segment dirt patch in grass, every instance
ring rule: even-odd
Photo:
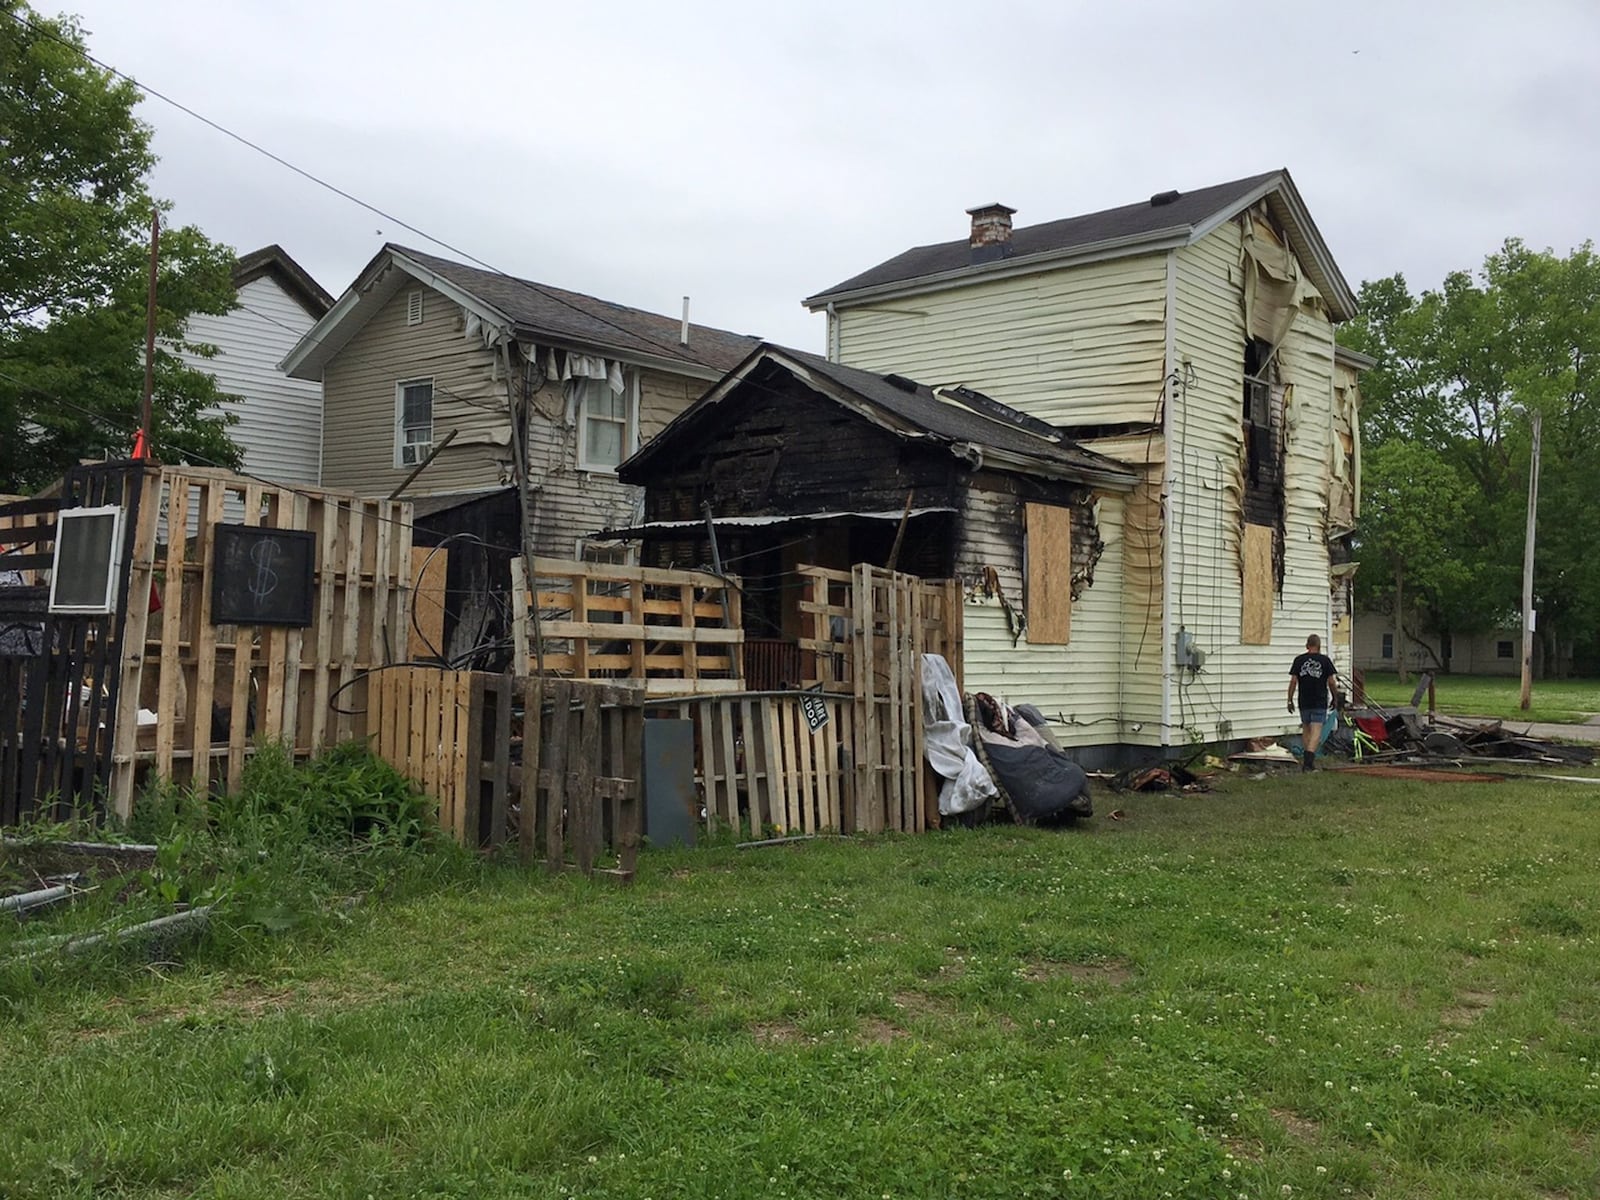
[[[888,1045],[898,1039],[906,1036],[906,1031],[887,1021],[876,1017],[865,1017],[858,1022],[857,1036],[858,1040],[875,1045]]]
[[[1258,1141],[1235,1137],[1224,1137],[1220,1140],[1226,1151],[1236,1159],[1253,1163],[1260,1162],[1264,1158],[1265,1150],[1263,1145]]]
[[[900,991],[893,996],[892,1001],[896,1009],[901,1011],[909,1017],[945,1017],[951,1015],[952,1007],[949,1003],[923,993],[914,991]]]
[[[773,1046],[795,1044],[806,1040],[806,1036],[800,1028],[792,1023],[782,1021],[760,1022],[751,1027],[751,1033],[758,1045]]]
[[[1110,959],[1087,963],[1046,960],[1036,960],[1029,963],[1022,970],[1022,976],[1032,982],[1044,982],[1055,978],[1066,977],[1080,983],[1091,982],[1107,984],[1114,987],[1121,987],[1132,979],[1133,973],[1131,965],[1123,960]]]
[[[1313,1143],[1319,1140],[1321,1128],[1317,1123],[1289,1110],[1272,1109],[1271,1114],[1295,1140],[1307,1143]]]
[[[1440,1018],[1441,1024],[1454,1028],[1463,1028],[1474,1024],[1494,1003],[1496,998],[1493,993],[1477,991],[1463,991],[1456,998],[1456,1004],[1442,1012]]]

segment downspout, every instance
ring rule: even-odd
[[[831,362],[839,362],[839,333],[838,318],[834,301],[829,301],[825,309],[826,329],[826,358]]]
[[[1172,507],[1174,406],[1177,394],[1175,383],[1177,370],[1177,332],[1176,321],[1177,269],[1176,250],[1168,250],[1166,269],[1165,366],[1164,374],[1162,496],[1162,610],[1161,725],[1160,746],[1171,746],[1171,728],[1173,677],[1175,662],[1173,614],[1173,532],[1170,520]]]

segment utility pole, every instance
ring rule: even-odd
[[[156,327],[156,303],[159,251],[159,209],[152,210],[144,373],[140,431],[140,445],[146,458],[150,457],[153,411],[154,358]]]
[[[1541,448],[1541,413],[1536,410],[1531,415],[1532,439],[1523,574],[1522,619],[1522,654],[1520,708],[1527,711],[1531,705],[1532,667],[1535,627],[1533,580],[1537,504]]]

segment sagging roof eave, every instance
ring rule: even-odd
[[[823,309],[829,304],[855,304],[873,300],[883,300],[964,286],[970,283],[1053,269],[1062,265],[1133,256],[1180,247],[1189,243],[1191,226],[1181,225],[1135,235],[963,267],[955,270],[908,278],[857,289],[827,291],[807,298],[801,303],[813,312]]]
[[[1119,468],[1114,460],[1098,455],[1104,462],[1105,466],[1076,465],[1037,459],[1013,452],[980,447],[984,463],[1004,470],[1082,484],[1120,493],[1132,492],[1140,480],[1133,472]],[[1094,454],[1089,451],[1080,451],[1086,454]]]
[[[1375,357],[1342,345],[1336,345],[1335,352],[1335,360],[1361,371],[1370,370],[1378,366],[1379,360]]]

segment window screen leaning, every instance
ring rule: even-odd
[[[398,413],[397,462],[404,467],[421,463],[431,449],[433,440],[433,418],[432,409],[433,387],[431,381],[406,382],[398,385]]]

